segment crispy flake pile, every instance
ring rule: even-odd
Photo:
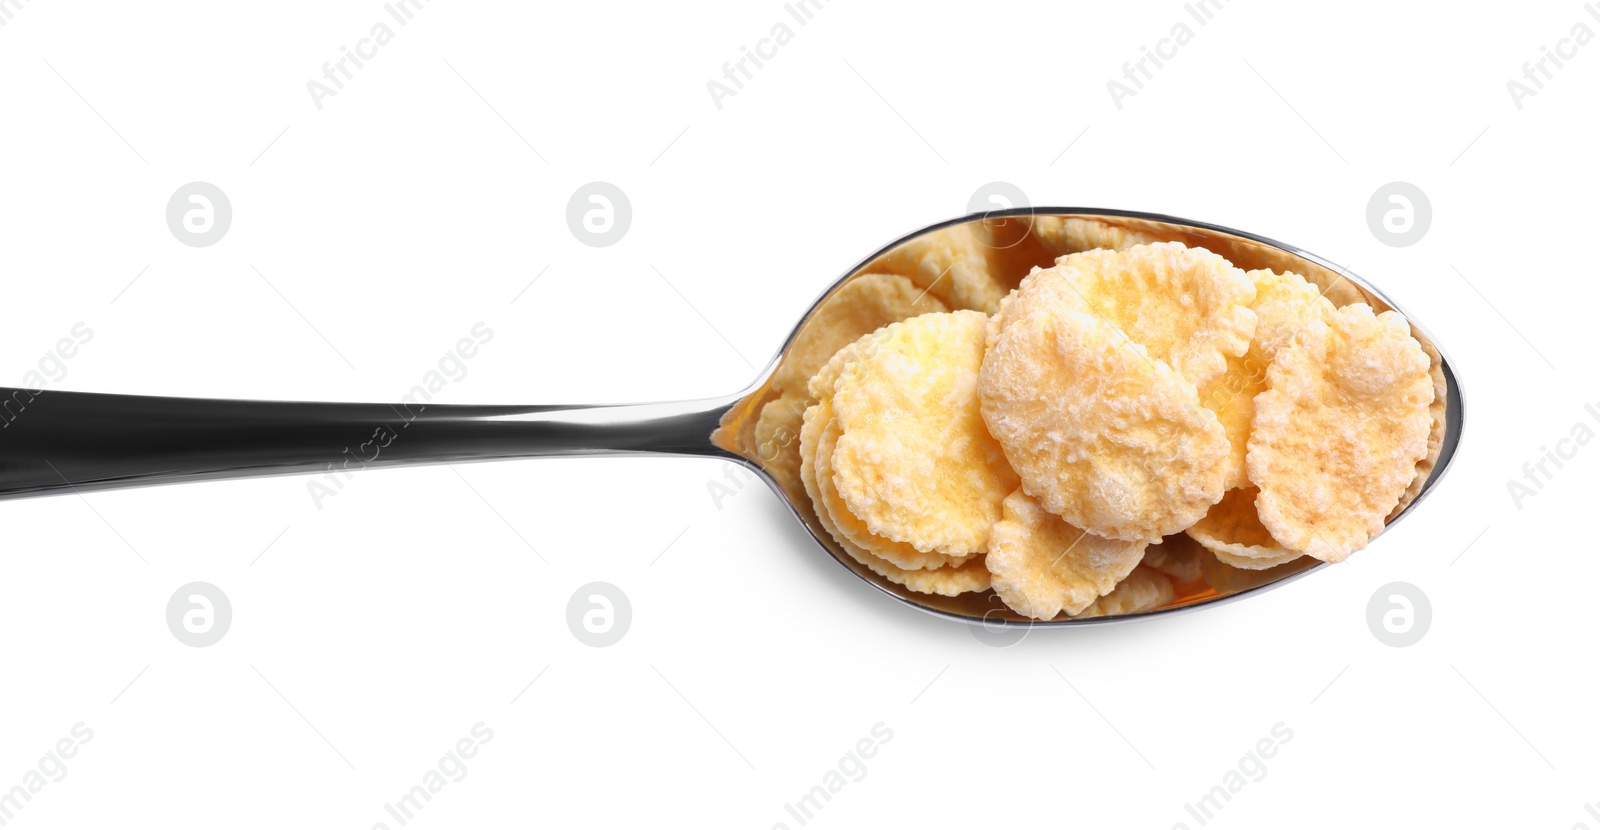
[[[1438,354],[1415,340],[1404,318],[1325,291],[1293,272],[1243,271],[1213,252],[1087,220],[1043,217],[1022,242],[999,249],[980,232],[957,226],[901,247],[821,307],[797,338],[756,430],[777,448],[769,468],[782,483],[800,482],[821,523],[845,551],[874,572],[916,591],[950,596],[991,588],[1013,611],[1037,619],[1135,613],[1171,603],[1180,585],[1212,569],[1265,570],[1308,556],[1335,563],[1364,547],[1417,492],[1437,459],[1444,423],[1443,381]]]

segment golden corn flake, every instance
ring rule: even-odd
[[[873,535],[911,545],[920,551],[960,556],[984,552],[992,526],[1000,518],[1001,503],[1018,482],[997,442],[988,433],[979,412],[977,374],[983,359],[986,316],[974,311],[925,315],[891,325],[854,345],[834,385],[832,407],[841,431],[832,460],[834,482],[849,512],[860,518]]]
[[[1336,311],[1336,307],[1321,294],[1315,285],[1293,272],[1280,273],[1268,270],[1247,272],[1257,289],[1257,297],[1251,306],[1258,316],[1258,324],[1249,351],[1269,364],[1279,350],[1289,344],[1297,333],[1315,320],[1324,319]]]
[[[1200,550],[1203,580],[1220,594],[1227,595],[1249,590],[1265,585],[1306,569],[1310,565],[1304,557],[1299,557],[1277,565],[1262,569],[1260,561],[1241,557],[1236,559],[1249,567],[1236,567],[1203,548],[1190,537],[1182,537]]]
[[[943,303],[914,286],[906,277],[887,274],[865,274],[848,281],[820,305],[795,336],[769,386],[779,397],[767,402],[760,412],[753,435],[760,462],[786,492],[800,493],[800,460],[798,436],[802,415],[809,402],[807,382],[841,348],[887,324],[921,314],[947,310]]]
[[[787,392],[779,397],[766,403],[761,410],[754,431],[754,438],[761,465],[778,483],[785,492],[795,496],[801,492],[799,436],[808,399],[804,393]]]
[[[1268,388],[1257,397],[1247,459],[1249,479],[1261,489],[1255,505],[1262,524],[1282,546],[1330,562],[1341,561],[1382,530],[1385,519],[1413,479],[1417,462],[1426,456],[1434,391],[1428,360],[1403,317],[1391,311],[1375,316],[1367,305],[1346,306],[1326,321],[1315,321],[1297,333],[1291,343],[1279,351],[1267,373]]]
[[[1176,589],[1169,577],[1157,570],[1141,566],[1133,569],[1124,580],[1109,593],[1094,602],[1073,617],[1082,618],[1136,614],[1155,610],[1169,604],[1176,596]]]
[[[800,476],[803,486],[815,511],[820,514],[824,512],[821,501],[821,495],[817,485],[815,462],[818,446],[824,429],[832,419],[831,412],[825,400],[814,404],[805,410],[799,435],[800,455],[801,459]]]
[[[1022,481],[1023,490],[1074,526],[1110,539],[1153,542],[1195,523],[1222,497],[1229,446],[1225,432],[1213,413],[1200,406],[1195,387],[1109,324],[1088,315],[1041,308],[1007,325],[984,358],[978,382],[982,416]]]
[[[878,575],[917,592],[953,597],[964,593],[986,591],[990,586],[990,575],[980,555],[960,565],[950,565],[933,569],[906,570],[840,539],[828,516],[819,513],[818,520],[847,554]]]
[[[949,557],[933,551],[920,551],[910,545],[873,534],[839,497],[833,463],[840,432],[839,422],[832,415],[832,404],[825,401],[815,407],[818,419],[827,419],[817,439],[814,463],[821,509],[827,513],[843,542],[848,542],[897,567],[909,570],[929,569],[961,564],[972,555]]]
[[[1063,611],[1074,615],[1114,588],[1141,561],[1146,543],[1108,540],[1075,528],[1045,510],[1019,489],[1005,499],[1002,520],[994,526],[986,559],[994,590],[1011,609],[1037,619],[1051,619]]]
[[[991,332],[996,335],[1011,323],[1041,308],[1085,312],[1114,326],[1148,350],[1150,356],[1167,363],[1193,385],[1200,387],[1225,374],[1227,357],[1244,355],[1256,326],[1256,315],[1249,307],[1255,297],[1255,285],[1245,273],[1210,251],[1173,242],[1134,246],[1124,251],[1094,250],[1060,258],[1054,267],[1032,273],[1003,305]]]
[[[1250,426],[1254,413],[1254,397],[1265,388],[1265,366],[1250,359],[1231,359],[1228,373],[1200,391],[1200,400],[1204,406],[1214,412],[1226,435],[1229,445],[1229,453],[1225,466],[1225,487],[1231,489],[1247,484],[1245,464]]]
[[[1057,258],[1056,254],[1047,249],[1031,231],[1036,218],[1028,215],[983,220],[970,225],[976,238],[983,247],[991,276],[1007,292],[1015,288],[1033,269],[1052,266]]]
[[[987,591],[991,584],[991,577],[981,555],[963,564],[923,570],[906,570],[898,568],[886,561],[868,554],[869,559],[863,562],[869,569],[891,581],[917,592],[952,597],[965,593]]]
[[[1299,274],[1310,283],[1337,308],[1346,305],[1368,301],[1367,296],[1344,276],[1311,260],[1267,244],[1232,236],[1208,235],[1199,240],[1196,244],[1214,252],[1246,271],[1260,269]]]
[[[1059,256],[1097,249],[1120,251],[1138,245],[1163,241],[1151,233],[1119,226],[1100,219],[1090,218],[1046,215],[1034,217],[1033,233],[1047,249]]]
[[[1229,491],[1218,504],[1214,505],[1205,517],[1187,530],[1187,534],[1224,562],[1235,567],[1258,570],[1272,567],[1299,557],[1301,553],[1288,550],[1278,543],[1261,523],[1257,515],[1255,501],[1259,490],[1253,486]]]
[[[901,275],[908,278],[919,290],[925,290],[951,308],[980,310],[988,314],[994,310],[1009,289],[992,274],[988,247],[983,244],[968,225],[957,225],[928,233],[903,243],[868,265],[866,270]]]
[[[1181,534],[1165,538],[1160,543],[1149,545],[1145,550],[1141,564],[1165,574],[1178,583],[1191,582],[1200,578],[1202,569],[1201,556],[1204,552],[1188,537]]]
[[[1266,371],[1278,349],[1292,339],[1293,335],[1310,322],[1334,313],[1335,307],[1321,296],[1316,287],[1297,274],[1259,270],[1247,272],[1257,290],[1251,307],[1257,316],[1256,330],[1244,355],[1227,357],[1227,372],[1200,389],[1201,403],[1216,413],[1228,436],[1231,450],[1228,465],[1227,488],[1246,486],[1245,461],[1250,424],[1254,414],[1254,399],[1266,386]]]
[[[1236,569],[1257,571],[1266,570],[1295,561],[1303,556],[1301,553],[1279,549],[1273,555],[1264,557],[1243,556],[1237,555],[1227,549],[1219,549],[1211,552],[1221,562]]]
[[[801,433],[802,483],[811,501],[819,523],[846,553],[878,575],[918,592],[954,596],[967,592],[988,590],[991,577],[980,555],[960,565],[951,565],[930,569],[904,569],[848,541],[833,520],[833,516],[824,506],[825,500],[814,461],[825,419],[816,405],[807,411]]]
[[[817,372],[809,381],[807,390],[814,401],[831,401],[837,384],[843,373],[847,364],[853,359],[859,349],[875,340],[878,336],[877,331],[866,335],[838,350]]]
[[[1431,423],[1425,456],[1416,465],[1412,480],[1386,521],[1394,518],[1410,504],[1421,492],[1436,465],[1442,449],[1447,420],[1447,383],[1443,372],[1441,354],[1427,341],[1419,338],[1419,343],[1430,361],[1429,373],[1434,387],[1434,400],[1429,406]]]

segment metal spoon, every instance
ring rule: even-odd
[[[1245,269],[1264,267],[1295,271],[1322,285],[1345,284],[1378,312],[1398,306],[1351,272],[1291,246],[1218,226],[1152,214],[1084,208],[1037,208],[998,211],[953,219],[911,233],[861,261],[819,297],[759,379],[743,392],[723,398],[669,403],[579,406],[491,406],[291,402],[177,398],[0,388],[0,499],[179,482],[391,466],[549,456],[660,454],[722,458],[743,464],[762,476],[825,551],[852,572],[899,601],[940,617],[989,625],[1082,625],[1171,613],[1229,601],[1285,583],[1322,566],[1308,557],[1264,571],[1235,570],[1192,548],[1183,555],[1206,558],[1203,577],[1179,584],[1176,597],[1162,607],[1122,615],[1033,621],[1009,611],[990,591],[947,597],[914,592],[878,576],[841,549],[819,523],[805,494],[785,489],[751,436],[762,406],[773,397],[772,380],[806,322],[847,283],[866,272],[866,266],[916,238],[971,222],[986,230],[1012,223],[1028,225],[1042,216],[1091,218],[1212,249]],[[1446,359],[1441,361],[1448,392],[1442,449],[1422,490],[1389,523],[1413,511],[1448,469],[1460,439],[1464,411],[1459,384]],[[1438,347],[1408,315],[1417,339]]]

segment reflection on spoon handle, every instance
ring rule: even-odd
[[[319,473],[343,476],[369,467],[526,457],[607,454],[662,454],[730,456],[710,443],[710,436],[734,398],[655,404],[580,406],[505,406],[291,402],[158,397],[0,388],[0,499],[60,492],[84,491],[173,482],[293,473]]]

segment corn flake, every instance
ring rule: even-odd
[[[1111,539],[1154,542],[1191,525],[1222,497],[1229,447],[1225,431],[1212,412],[1200,406],[1194,387],[1112,326],[1090,315],[1041,308],[1007,325],[985,357],[978,381],[982,416],[1021,479],[1023,490],[1074,526]]]
[[[1434,391],[1428,357],[1410,333],[1409,324],[1394,311],[1375,315],[1367,305],[1346,306],[1326,321],[1315,321],[1297,333],[1291,343],[1279,351],[1267,373],[1268,388],[1257,397],[1247,459],[1249,479],[1261,489],[1255,505],[1262,524],[1282,546],[1330,562],[1341,561],[1383,530],[1384,520],[1415,477],[1417,462],[1426,456]]]
[[[1176,596],[1175,587],[1169,577],[1157,570],[1142,566],[1136,568],[1109,593],[1092,603],[1072,618],[1086,618],[1135,614],[1156,610],[1170,603]]]
[[[989,434],[979,413],[977,374],[983,359],[986,316],[973,310],[948,313],[926,315],[888,326],[854,346],[833,386],[832,407],[841,432],[833,458],[834,481],[845,506],[877,536],[955,557],[984,552],[992,525],[1000,518],[1001,503],[1018,482],[997,442]]]
[[[994,590],[1014,611],[1038,619],[1051,619],[1063,611],[1074,615],[1111,590],[1141,562],[1146,543],[1108,540],[1075,528],[1044,510],[1020,489],[1005,498],[1003,519],[994,526],[986,559]]]
[[[1202,387],[1226,373],[1227,358],[1244,355],[1256,326],[1256,315],[1249,307],[1255,298],[1255,285],[1246,274],[1212,252],[1172,242],[1136,246],[1123,251],[1094,250],[1062,257],[1054,267],[1033,272],[1003,304],[991,327],[991,342],[1006,326],[1040,308],[1088,313],[1123,331],[1130,340],[1145,347],[1151,357],[1165,362],[1195,386]]]

